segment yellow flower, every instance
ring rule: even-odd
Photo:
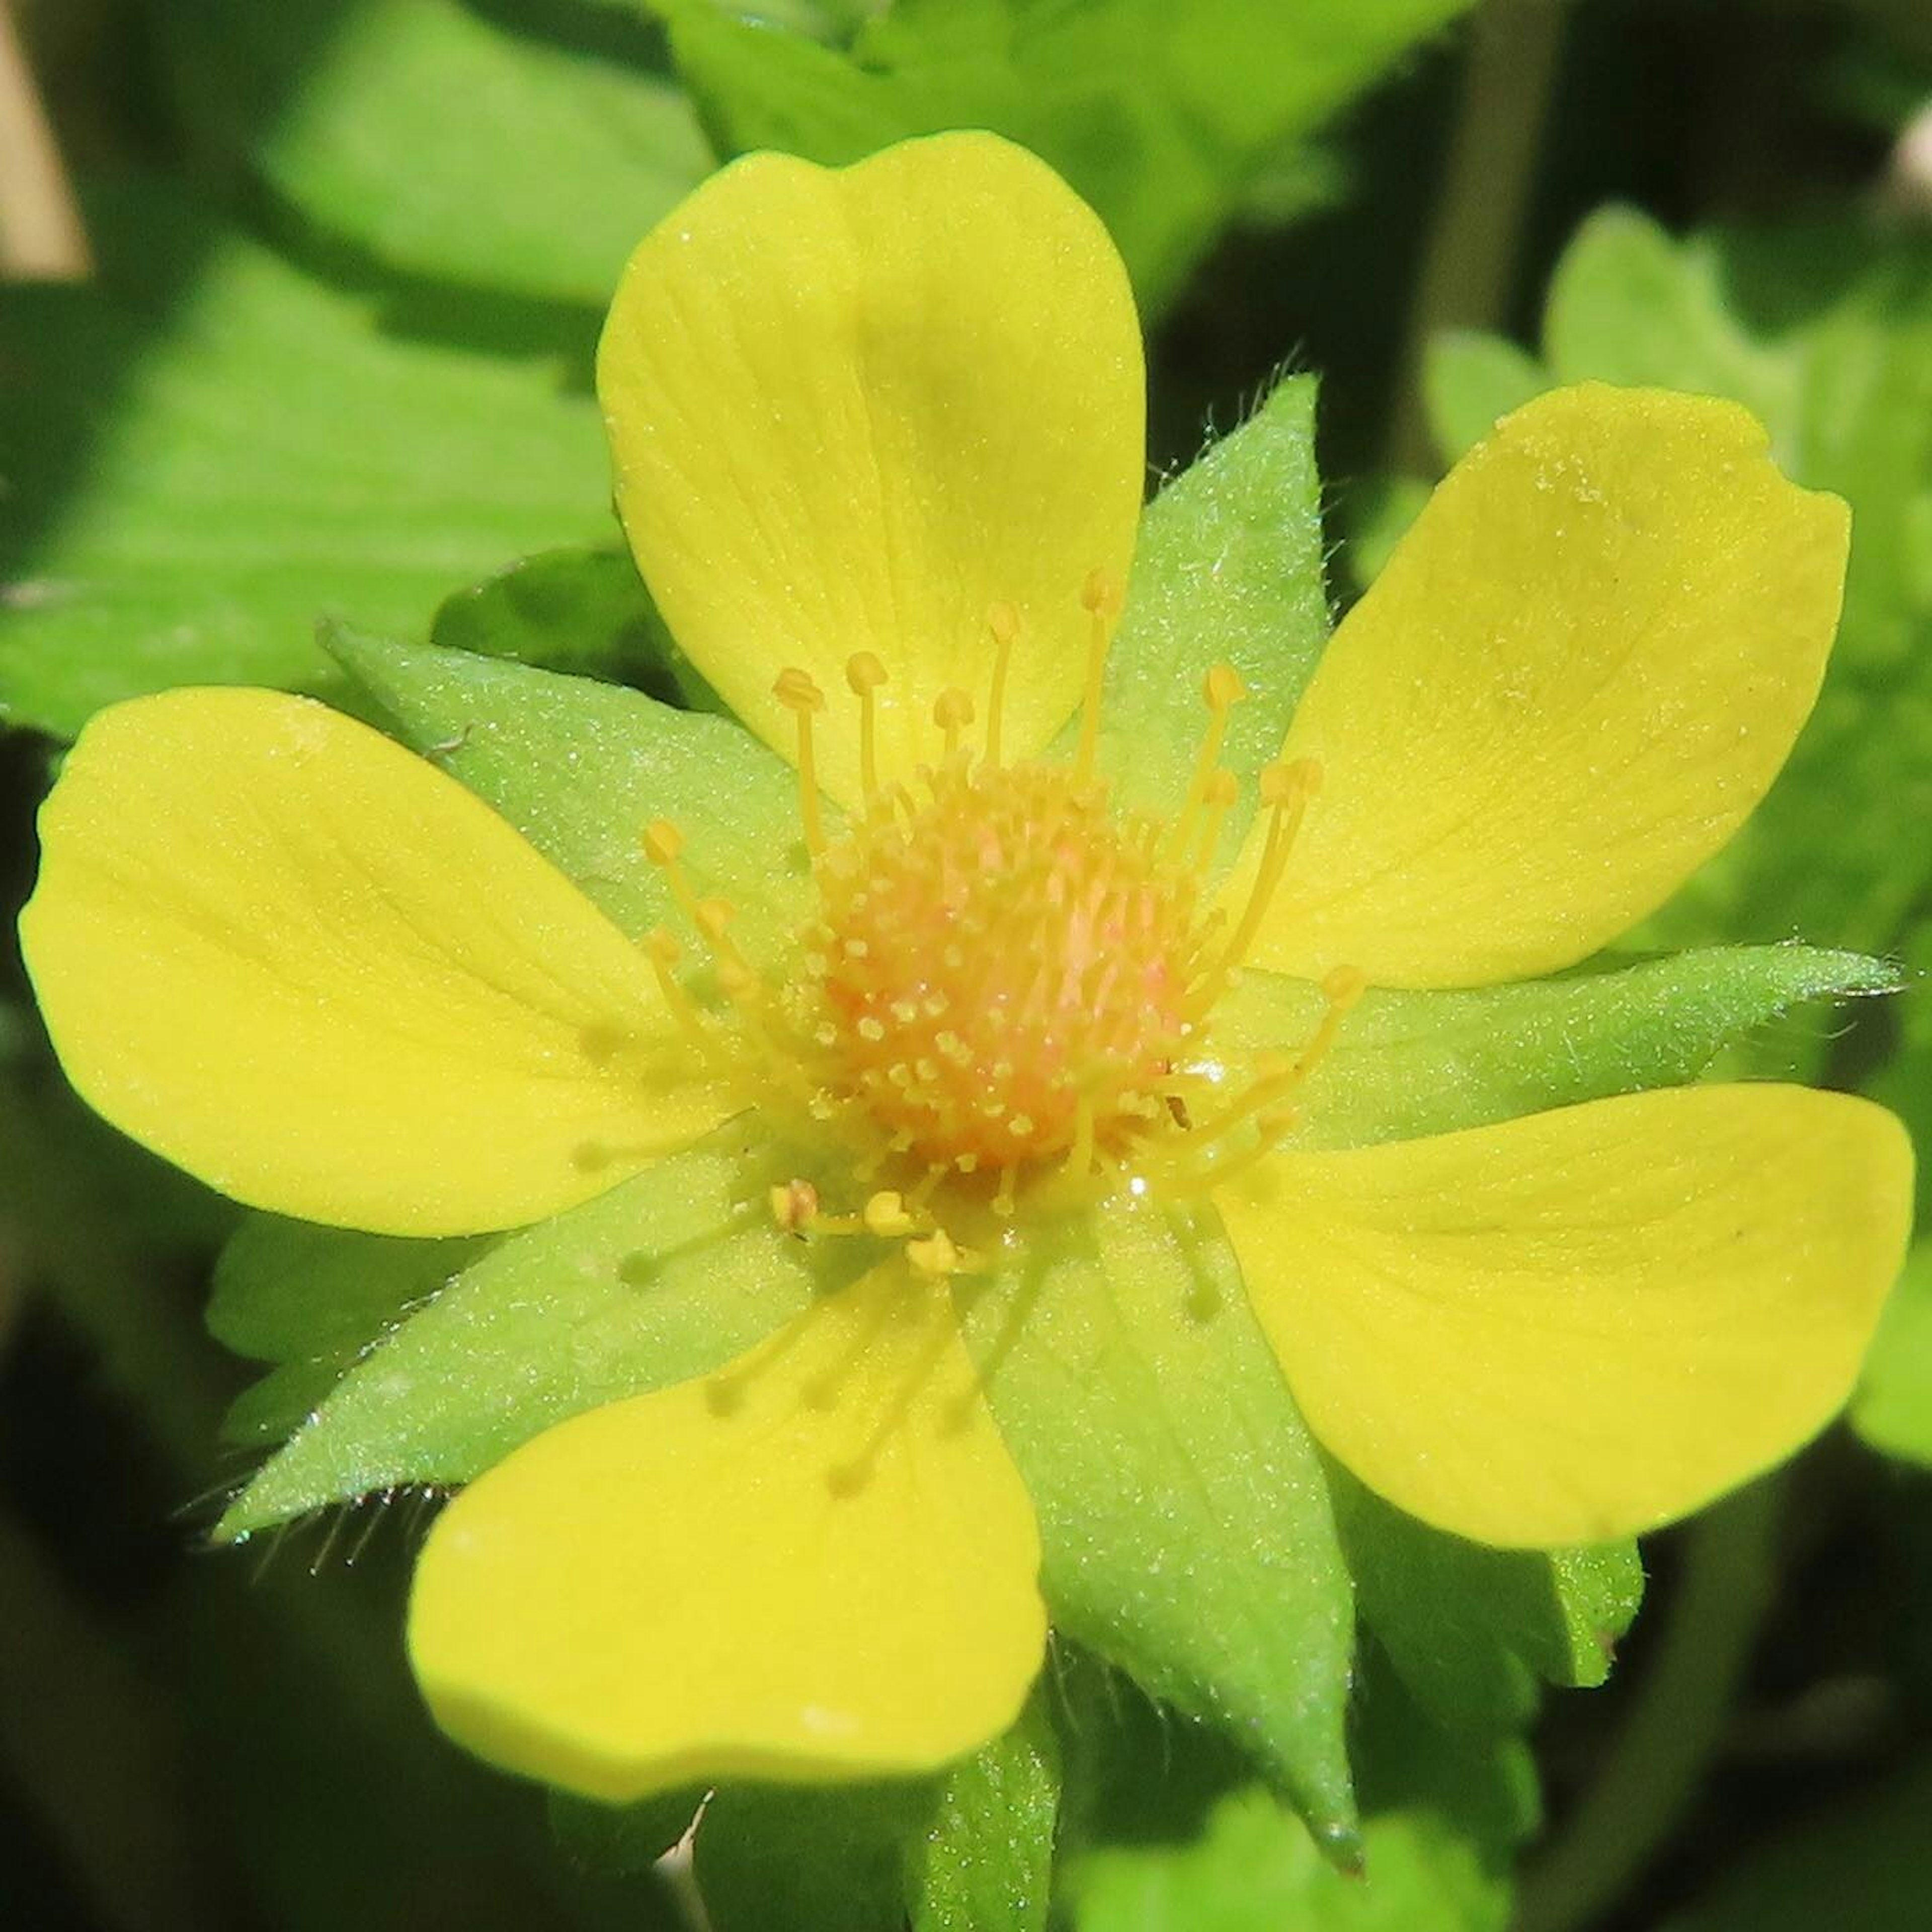
[[[1682,1514],[1791,1451],[1842,1402],[1903,1250],[1911,1185],[1908,1146],[1892,1118],[1859,1100],[1767,1084],[1639,1094],[1408,1143],[1322,1150],[1296,1111],[1363,988],[1473,987],[1569,966],[1628,928],[1720,844],[1764,792],[1814,700],[1836,620],[1847,536],[1844,506],[1787,484],[1750,418],[1725,404],[1588,386],[1532,403],[1460,466],[1332,644],[1259,790],[1262,808],[1229,878],[1213,862],[1239,788],[1219,760],[1240,680],[1214,670],[1194,779],[1164,824],[1111,811],[1101,778],[1100,686],[1142,503],[1144,375],[1126,278],[1097,221],[1042,165],[990,136],[911,142],[842,172],[762,155],[728,168],[643,243],[618,293],[599,358],[622,514],[642,570],[682,648],[755,733],[795,759],[818,906],[788,947],[754,942],[759,908],[710,896],[701,829],[638,826],[682,924],[632,943],[503,821],[434,766],[320,705],[258,691],[184,691],[112,709],[83,734],[44,813],[44,868],[22,934],[49,1028],[76,1087],[110,1120],[242,1202],[323,1222],[412,1235],[506,1228],[562,1212],[734,1117],[802,1155],[770,1201],[771,1240],[850,1243],[857,1277],[717,1374],[593,1410],[541,1435],[464,1492],[437,1523],[418,1574],[410,1642],[428,1700],[451,1732],[499,1762],[613,1798],[722,1776],[868,1776],[938,1766],[1004,1729],[1039,1670],[1046,1630],[1036,1522],[956,1319],[986,1281],[1036,1271],[1066,1226],[1174,1200],[1210,1203],[1299,1408],[1333,1455],[1402,1510],[1470,1538],[1532,1548],[1624,1535]]]

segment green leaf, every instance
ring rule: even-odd
[[[1346,1861],[1354,1852],[1354,1810],[1343,1732],[1353,1628],[1351,1596],[1320,1461],[1248,1305],[1231,1252],[1211,1222],[1125,1202],[1092,1217],[1032,1232],[1010,1266],[972,1286],[962,1308],[968,1342],[981,1365],[995,1415],[1035,1504],[1043,1540],[1042,1587],[1054,1624],[1174,1709],[1225,1728],[1296,1802],[1331,1856]]]
[[[751,1346],[862,1264],[854,1244],[807,1244],[776,1238],[764,1205],[769,1186],[799,1172],[794,1156],[741,1123],[732,1123],[688,1151],[664,1160],[590,1202],[496,1244],[350,1370],[316,1411],[245,1488],[218,1525],[217,1535],[230,1540],[333,1503],[413,1484],[446,1484],[472,1479],[544,1429],[584,1410],[708,1372]]]
[[[309,219],[395,268],[453,280],[603,306],[635,244],[714,164],[683,91],[662,74],[551,44],[451,0],[201,0],[195,5],[158,10],[191,126],[197,136],[248,166]]]
[[[1783,776],[1740,834],[1640,932],[1638,944],[1664,947],[1804,934],[1877,950],[1896,944],[1907,916],[1932,886],[1932,848],[1897,836],[1899,825],[1932,821],[1932,246],[1897,232],[1881,235],[1851,213],[1754,230],[1718,230],[1678,242],[1635,211],[1611,208],[1584,224],[1554,275],[1544,323],[1544,386],[1592,379],[1727,396],[1751,410],[1768,427],[1776,460],[1801,484],[1838,493],[1852,506],[1854,537],[1838,644],[1820,702]],[[1438,411],[1447,456],[1460,454],[1475,412]],[[1468,374],[1472,352],[1452,342],[1436,352]],[[1519,400],[1528,366],[1511,362],[1512,400]],[[1511,352],[1493,346],[1472,352],[1494,364]]]
[[[1874,1341],[1850,1414],[1851,1426],[1865,1442],[1890,1456],[1932,1468],[1932,1240],[1922,1239],[1913,1248]]]
[[[922,1835],[909,1846],[906,1870],[912,1932],[1043,1932],[1047,1922],[1060,1781],[1058,1750],[1041,1693],[1036,1693],[1017,1725],[1001,1738],[954,1767],[940,1782],[937,1808]]]
[[[870,19],[844,52],[721,10],[701,0],[668,0],[674,56],[722,145],[734,152],[774,146],[826,163],[846,163],[904,136],[958,127],[986,127],[1024,144],[1048,160],[1103,217],[1122,250],[1145,309],[1160,311],[1287,146],[1302,140],[1412,47],[1463,10],[1468,0],[1302,0],[1297,6],[1257,8],[1244,0],[1202,0],[1180,11],[1156,0],[1084,0],[1048,7],[1032,0],[904,0]]]
[[[1324,1862],[1298,1822],[1262,1790],[1251,1786],[1217,1803],[1202,1840],[1189,1847],[1110,1848],[1088,1854],[1074,1871],[1078,1932],[1502,1932],[1509,1917],[1508,1890],[1486,1868],[1481,1853],[1438,1814],[1426,1810],[1370,1820],[1364,1831],[1364,1870],[1359,1876],[1337,1872]]]
[[[320,1405],[346,1370],[418,1305],[427,1302],[488,1248],[488,1240],[416,1240],[362,1234],[266,1215],[252,1215],[227,1244],[217,1266],[206,1319],[214,1337],[239,1354],[278,1365],[272,1373],[244,1394],[230,1410],[223,1432],[229,1441],[252,1445],[278,1444]]]
[[[1628,1627],[1642,1599],[1642,1570],[1634,1544],[1558,1552],[1501,1550],[1472,1544],[1424,1526],[1370,1492],[1338,1466],[1329,1473],[1342,1540],[1364,1624],[1373,1632],[1412,1694],[1434,1720],[1451,1730],[1499,1736],[1522,1727],[1534,1713],[1536,1677],[1562,1685],[1598,1685],[1607,1676],[1615,1642]]]
[[[1101,755],[1120,805],[1162,818],[1175,812],[1186,793],[1209,716],[1202,698],[1203,679],[1214,664],[1226,663],[1240,675],[1250,694],[1233,710],[1220,762],[1244,781],[1242,796],[1223,827],[1219,854],[1230,860],[1254,808],[1253,776],[1277,751],[1328,634],[1320,484],[1314,454],[1315,380],[1300,376],[1280,383],[1244,424],[1208,448],[1160,494],[1143,516],[1125,616],[1109,654],[1102,715]]]
[[[1894,992],[1900,983],[1896,968],[1858,955],[1789,946],[1706,950],[1625,968],[1494,988],[1429,992],[1370,992],[1348,1016],[1333,1048],[1307,1081],[1303,1108],[1306,1144],[1344,1147],[1444,1132],[1608,1096],[1682,1083],[1702,1073],[1723,1048],[1808,1000]],[[1325,1004],[1317,989],[1280,975],[1246,971],[1216,1010],[1214,1039],[1245,1052],[1296,1048],[1312,1037]]]
[[[725,713],[724,705],[679,650],[626,550],[578,547],[548,551],[527,557],[446,598],[436,613],[430,635],[434,645],[560,673],[638,686],[666,703]]]
[[[12,505],[0,533],[0,719],[68,736],[102,704],[186,682],[249,683],[334,693],[341,685],[313,640],[317,612],[345,607],[374,626],[419,631],[452,583],[480,576],[522,550],[608,530],[607,467],[595,408],[562,389],[562,364],[550,353],[520,359],[385,331],[369,300],[322,286],[251,242],[214,236],[169,198],[144,194],[106,211],[106,276],[100,288],[10,290],[0,338],[10,380],[0,392],[0,467]],[[167,275],[206,250],[206,267],[191,291],[169,306]]]
[[[1497,421],[1547,388],[1549,376],[1537,360],[1513,342],[1479,332],[1457,330],[1437,335],[1426,346],[1423,376],[1424,398],[1431,435],[1438,449],[1453,461],[1487,436]]]
[[[647,859],[642,836],[652,820],[668,818],[687,837],[685,866],[699,895],[722,896],[736,910],[733,936],[755,963],[770,960],[790,944],[808,907],[811,880],[798,820],[796,778],[790,768],[732,721],[674,710],[629,689],[430,646],[406,646],[337,626],[325,631],[326,647],[395,724],[404,742],[436,760],[497,810],[633,936],[664,922],[689,938],[661,871]]]

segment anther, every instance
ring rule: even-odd
[[[887,674],[880,659],[870,651],[861,651],[851,656],[846,667],[848,686],[860,704],[860,758],[863,796],[869,806],[878,791],[875,740],[875,692],[887,682]]]
[[[944,734],[944,761],[950,766],[956,758],[962,730],[971,724],[974,713],[971,698],[967,692],[956,687],[943,691],[936,701],[934,712],[934,721]]]
[[[824,695],[807,673],[795,667],[783,670],[773,686],[773,694],[781,704],[794,712],[797,720],[797,756],[801,819],[808,850],[815,860],[823,853],[825,843],[814,758],[812,718],[826,707]]]
[[[795,1178],[787,1183],[770,1187],[768,1197],[770,1210],[775,1224],[784,1232],[800,1232],[809,1227],[818,1213],[819,1193],[812,1183],[802,1178]]]
[[[905,1250],[907,1258],[916,1272],[932,1279],[944,1278],[959,1271],[964,1259],[961,1251],[944,1229],[935,1229],[931,1235],[907,1242]]]
[[[1172,835],[1171,852],[1178,860],[1187,849],[1196,818],[1206,800],[1226,733],[1229,711],[1247,695],[1246,688],[1233,668],[1221,663],[1211,668],[1204,676],[1203,695],[1210,715],[1188,789]]]
[[[901,1194],[890,1190],[876,1192],[866,1202],[861,1214],[866,1230],[877,1237],[892,1238],[913,1233],[916,1223],[907,1211]]]
[[[1107,573],[1097,568],[1089,573],[1082,590],[1081,602],[1090,617],[1090,633],[1084,694],[1082,702],[1081,728],[1073,770],[1076,782],[1084,785],[1092,778],[1096,751],[1105,664],[1111,640],[1113,620],[1120,605],[1118,590]]]
[[[986,621],[994,644],[994,657],[988,704],[986,760],[988,765],[997,769],[1000,764],[1002,724],[1006,688],[1012,656],[1024,628],[1019,616],[1013,605],[1001,601],[991,606]]]

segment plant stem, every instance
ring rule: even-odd
[[[1712,1509],[1688,1531],[1683,1570],[1650,1669],[1590,1788],[1554,1846],[1527,1874],[1520,1890],[1515,1932],[1568,1932],[1589,1923],[1622,1895],[1672,1835],[1717,1747],[1774,1590],[1782,1491],[1776,1478],[1763,1480]]]
[[[0,0],[0,275],[20,280],[82,280],[91,272],[92,260],[85,230],[14,18],[10,0]]]
[[[1436,467],[1422,401],[1421,376],[1429,342],[1437,332],[1452,327],[1495,328],[1505,318],[1517,264],[1520,241],[1560,56],[1564,24],[1561,0],[1484,0],[1472,20],[1460,101],[1435,215],[1418,279],[1402,359],[1390,452],[1398,474],[1429,475]]]

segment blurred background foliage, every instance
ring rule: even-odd
[[[628,247],[721,158],[763,145],[842,161],[910,132],[987,124],[1035,146],[1101,210],[1126,255],[1150,326],[1154,464],[1168,472],[1241,417],[1283,368],[1316,371],[1333,596],[1358,592],[1438,475],[1503,411],[1550,384],[1592,377],[1733,395],[1762,416],[1788,471],[1853,503],[1856,542],[1838,659],[1793,764],[1753,826],[1640,935],[1656,947],[1797,938],[1900,958],[1916,977],[1900,999],[1768,1030],[1736,1063],[1863,1088],[1932,1132],[1932,8],[1916,0],[14,0],[0,5],[0,130],[45,112],[75,198],[70,220],[31,141],[0,151],[0,862],[10,909],[32,881],[32,814],[61,743],[101,703],[172,683],[241,679],[354,700],[312,640],[320,613],[700,701],[616,543],[588,371],[602,302]],[[683,1822],[556,1808],[476,1768],[428,1729],[400,1655],[412,1504],[389,1499],[244,1553],[204,1554],[196,1541],[309,1384],[273,1379],[223,1424],[249,1376],[203,1328],[208,1270],[233,1212],[93,1124],[53,1072],[10,956],[0,1012],[0,1916],[10,1928],[646,1927],[685,1922],[658,1857]],[[1649,1598],[1606,1688],[1538,1701],[1526,1672],[1474,1694],[1452,1632],[1433,1667],[1468,1721],[1438,1762],[1406,1706],[1419,1674],[1369,1654],[1356,1724],[1373,1884],[1345,1880],[1222,1751],[1070,1652],[1052,1684],[1066,1764],[1020,1733],[1002,1763],[1013,1815],[1064,1777],[1062,1916],[1085,1932],[1430,1932],[1922,1928],[1932,1912],[1932,1247],[1918,1251],[1845,1428],[1797,1466],[1645,1549]],[[747,1797],[712,1830],[718,1928],[846,1926],[890,1835],[865,1805]],[[812,1841],[809,1872],[760,1849]]]

